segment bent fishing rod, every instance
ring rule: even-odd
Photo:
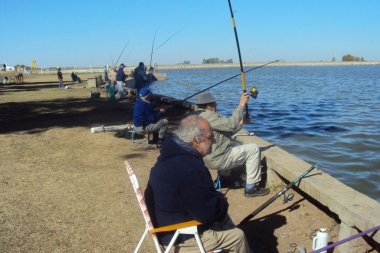
[[[239,43],[236,26],[233,13],[231,4],[230,0],[228,0],[229,7],[232,21],[232,25],[233,25],[236,42],[237,47],[238,51],[239,60],[240,66],[240,72],[242,84],[243,92],[244,94],[246,91],[246,87],[244,71],[242,61],[240,49]],[[246,112],[245,117],[249,118],[248,105],[248,103],[246,103],[245,109],[246,107]]]
[[[279,192],[267,201],[241,221],[239,225],[242,225],[246,223],[252,218],[272,203],[279,197],[285,193],[286,191],[292,187],[314,169],[318,167],[318,163],[317,163],[303,173],[293,181],[286,186]],[[294,195],[289,193],[286,197],[284,194],[284,198],[283,203],[285,203],[293,199]]]
[[[168,109],[185,101],[201,93],[214,87],[232,79],[237,77],[241,75],[242,74],[237,74],[235,75],[217,83],[211,86],[196,93],[181,100],[175,103],[174,103],[167,108]],[[276,62],[280,62],[281,60],[282,59],[278,60],[272,61],[256,67],[250,69],[245,71],[244,73],[247,73],[256,69],[261,68],[268,65]]]

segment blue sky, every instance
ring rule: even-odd
[[[101,66],[115,64],[119,58],[118,64],[135,65],[142,61],[149,66],[154,34],[156,33],[152,63],[165,64],[175,64],[185,61],[195,64],[202,63],[203,59],[216,58],[222,60],[233,59],[233,62],[239,62],[236,43],[228,4],[228,0],[121,0],[106,1],[72,0],[59,1],[43,0],[21,0],[17,1],[0,0],[1,18],[3,27],[0,42],[0,63],[6,62],[10,66],[18,64],[30,65],[31,60],[36,60],[38,67]],[[338,61],[346,54],[362,57],[366,60],[380,60],[380,0],[314,0],[270,1],[248,0],[231,0],[238,34],[243,62],[265,62],[281,59],[288,62],[303,61],[330,61],[334,56]],[[125,51],[121,52],[127,43]]]

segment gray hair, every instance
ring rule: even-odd
[[[200,122],[205,119],[197,115],[190,115],[182,120],[177,130],[174,131],[174,134],[181,140],[186,143],[191,144],[196,137],[203,137],[204,133],[204,129],[201,126]]]

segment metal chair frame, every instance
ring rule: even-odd
[[[132,144],[146,144],[148,147],[150,144],[149,140],[150,138],[150,134],[152,133],[148,132],[147,140],[139,141],[135,139],[135,134],[139,134],[138,133],[135,129],[134,127],[131,132],[131,136]]]

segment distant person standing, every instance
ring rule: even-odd
[[[59,88],[64,88],[63,81],[63,74],[62,76],[61,68],[58,68],[57,74],[59,82]]]
[[[149,79],[146,73],[146,71],[145,66],[143,62],[140,62],[138,67],[136,68],[135,68],[134,72],[135,88],[137,89],[136,94],[136,100],[139,100],[140,98],[140,90],[145,87],[149,85]]]
[[[108,74],[107,68],[108,67],[104,66],[104,76],[108,76],[108,75],[107,72]]]
[[[4,62],[3,67],[3,71],[6,72],[6,64]]]
[[[122,63],[119,68],[117,72],[116,79],[118,93],[119,99],[123,99],[127,96],[126,95],[124,91],[124,87],[123,89],[125,78],[126,80],[126,74],[125,76],[124,69],[125,65]]]

